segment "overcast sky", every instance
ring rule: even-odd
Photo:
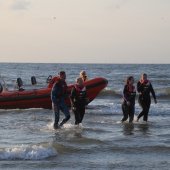
[[[0,0],[0,62],[31,62],[78,63],[151,63],[170,63],[170,0]]]

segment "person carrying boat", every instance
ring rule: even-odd
[[[88,78],[85,71],[83,69],[80,73],[80,77],[82,78],[83,82],[87,81],[88,79]]]
[[[134,84],[134,80],[133,76],[129,76],[126,81],[126,83],[124,87],[123,94],[123,101],[122,105],[123,117],[121,121],[123,122],[127,120],[129,116],[129,123],[132,123],[134,118],[135,106],[135,101],[136,93],[135,86],[132,84]]]
[[[83,81],[81,77],[79,77],[78,79],[77,77],[76,83],[73,87],[71,91],[70,99],[73,113],[74,113],[75,117],[75,125],[80,125],[78,124],[82,123],[83,118],[85,113],[85,107],[87,102],[86,93],[86,88],[83,84]]]
[[[151,93],[154,99],[155,105],[157,102],[155,92],[150,81],[147,78],[147,74],[143,73],[145,74],[142,74],[141,79],[138,81],[137,86],[137,90],[139,94],[139,96],[138,101],[141,107],[142,107],[142,111],[141,112],[137,117],[137,121],[139,121],[139,120],[143,115],[143,121],[146,121],[147,123],[149,110],[150,108],[151,100],[150,93]]]
[[[53,85],[51,93],[52,106],[53,108],[55,118],[54,121],[54,129],[60,128],[60,127],[70,119],[70,115],[69,110],[65,102],[65,98],[67,97],[67,85],[65,80],[66,78],[66,73],[63,71],[62,70],[59,74],[59,77],[55,84]],[[61,122],[59,125],[60,111],[60,110],[64,113],[65,117]]]

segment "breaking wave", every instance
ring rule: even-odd
[[[26,146],[22,145],[23,146],[19,146],[8,148],[4,148],[0,149],[0,160],[41,160],[50,157],[55,156],[57,155],[57,151],[52,146],[34,145],[30,146]]]

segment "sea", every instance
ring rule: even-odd
[[[74,116],[70,109],[71,119],[61,129],[53,130],[53,111],[46,109],[37,109],[33,108],[27,109],[0,110],[0,169],[17,170],[43,170],[87,170],[93,169],[102,170],[110,170],[114,169],[119,170],[170,170],[170,64],[81,64],[37,63],[0,63],[0,78],[10,90],[14,89],[17,77],[22,78],[25,90],[31,88],[31,76],[35,76],[37,81],[36,88],[42,88],[47,86],[46,80],[49,75],[56,75],[62,70],[66,71],[67,77],[67,84],[72,84],[79,75],[80,70],[86,70],[89,79],[97,77],[105,77],[108,81],[108,85],[86,108],[86,113],[81,125],[77,126],[74,125]],[[122,92],[126,77],[132,75],[135,79],[135,86],[138,81],[142,73],[148,74],[148,78],[152,84],[156,94],[158,103],[154,103],[152,97],[152,102],[147,123],[143,122],[142,118],[136,123],[136,116],[140,113],[141,109],[138,103],[138,94],[136,97],[135,114],[134,123],[130,125],[128,122],[122,123],[120,121],[122,117],[121,102],[122,104]],[[61,113],[61,119],[65,116]]]

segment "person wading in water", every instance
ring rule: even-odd
[[[129,76],[126,81],[126,83],[124,87],[123,94],[123,101],[122,105],[123,117],[121,121],[123,122],[127,120],[129,116],[129,123],[132,123],[134,118],[135,106],[135,99],[136,93],[135,86],[132,84],[134,84],[134,80],[133,76]]]
[[[72,88],[70,98],[71,103],[72,107],[72,110],[75,116],[75,125],[80,125],[78,124],[82,123],[83,118],[85,113],[85,107],[87,103],[86,92],[86,88],[83,83],[83,81],[81,77],[78,77],[76,81],[76,85]]]
[[[67,85],[65,79],[66,79],[66,75],[64,71],[62,71],[59,73],[59,77],[55,84],[53,86],[51,93],[52,106],[53,108],[55,118],[54,121],[54,129],[60,128],[60,127],[70,119],[70,115],[69,110],[65,102],[65,98],[67,97]],[[60,110],[64,113],[65,117],[59,125]]]
[[[142,108],[142,109],[141,113],[137,116],[137,121],[139,121],[139,120],[143,115],[143,121],[146,121],[147,123],[149,110],[150,108],[151,100],[150,93],[151,93],[154,99],[155,105],[157,102],[155,92],[150,81],[147,78],[147,74],[143,73],[145,74],[142,74],[141,79],[138,81],[137,86],[137,90],[139,94],[139,98],[138,99],[139,103]]]

